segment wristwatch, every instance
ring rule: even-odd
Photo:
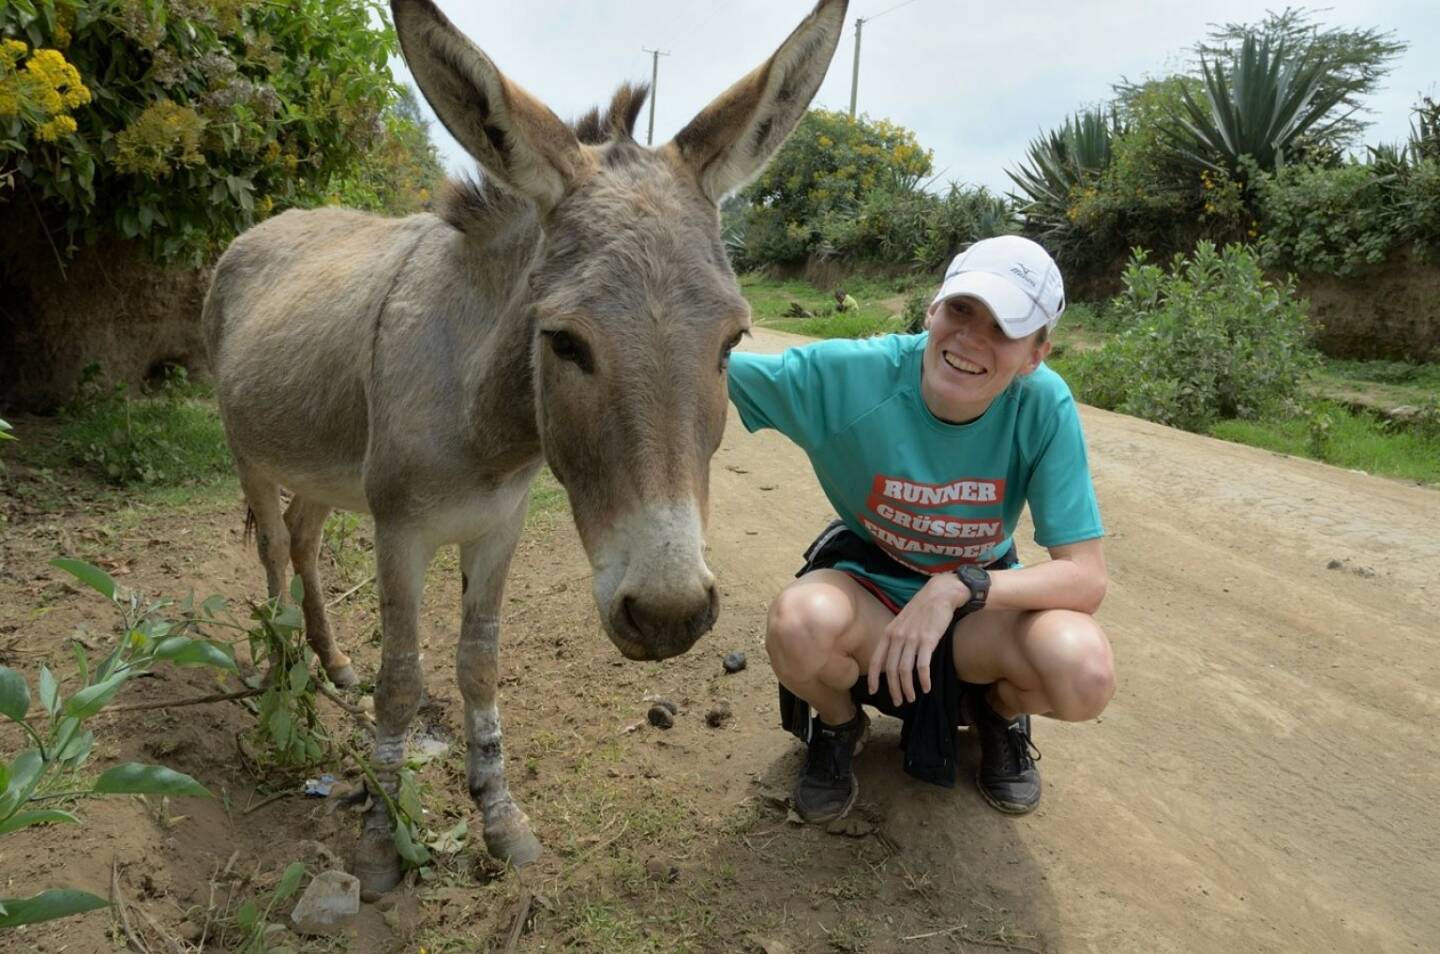
[[[956,569],[956,574],[969,590],[971,599],[961,608],[968,611],[975,611],[985,608],[991,584],[990,574],[981,566],[974,564],[965,564]]]

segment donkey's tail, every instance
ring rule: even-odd
[[[247,504],[244,524],[243,539],[245,544],[249,545],[253,539],[255,530],[257,526],[257,522],[255,514],[252,508]]]

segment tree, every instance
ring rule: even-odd
[[[1269,42],[1273,49],[1282,45],[1300,60],[1317,59],[1329,64],[1316,88],[1317,101],[1335,100],[1337,112],[1345,114],[1329,126],[1319,144],[1338,152],[1357,143],[1366,125],[1363,115],[1372,112],[1363,105],[1364,99],[1378,90],[1381,82],[1392,68],[1393,61],[1408,48],[1408,44],[1395,38],[1394,32],[1373,28],[1361,29],[1321,28],[1306,9],[1288,7],[1279,13],[1269,12],[1264,19],[1255,24],[1229,23],[1212,30],[1196,49],[1202,61],[1207,58],[1213,63],[1225,63],[1232,72],[1236,68],[1247,36]]]
[[[872,191],[903,193],[914,191],[931,171],[932,153],[921,147],[912,131],[886,120],[855,119],[842,112],[811,109],[757,181],[741,194],[745,204],[739,216],[732,215],[727,231],[732,250],[742,250],[741,265],[800,260],[815,250],[823,239],[821,223],[829,217],[854,215]]]

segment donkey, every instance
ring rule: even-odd
[[[662,659],[687,651],[718,617],[717,591],[702,554],[710,462],[725,426],[727,356],[749,327],[750,315],[725,256],[716,208],[723,197],[757,173],[797,124],[825,75],[842,30],[847,0],[822,0],[768,61],[730,87],[661,148],[640,147],[631,136],[646,90],[625,85],[604,112],[569,126],[498,70],[429,0],[392,0],[393,19],[406,60],[441,122],[483,167],[484,179],[451,184],[438,212],[394,220],[338,209],[287,212],[244,233],[221,256],[204,306],[203,325],[226,435],[253,519],[271,598],[285,599],[288,559],[302,580],[306,637],[337,686],[357,682],[349,658],[337,648],[325,612],[317,562],[322,525],[333,508],[372,513],[384,645],[376,690],[375,777],[390,794],[396,791],[406,735],[423,692],[416,636],[424,572],[440,545],[459,544],[463,597],[456,671],[465,706],[468,788],[482,815],[487,852],[518,867],[536,860],[542,849],[506,783],[496,694],[499,622],[504,582],[526,513],[529,487],[543,460],[565,488],[593,574],[594,597],[609,639],[629,659]],[[355,867],[367,892],[387,892],[401,876],[387,808],[378,797],[363,819]],[[293,495],[282,512],[281,486]]]

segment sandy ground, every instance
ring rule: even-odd
[[[900,772],[897,722],[884,719],[859,765],[862,793],[855,831],[837,834],[791,825],[779,803],[798,767],[798,747],[775,726],[774,684],[762,652],[764,609],[830,512],[800,453],[776,434],[748,435],[734,417],[714,464],[709,556],[724,593],[719,626],[688,656],[660,664],[624,664],[598,631],[583,558],[567,518],[539,521],[526,532],[507,594],[503,703],[511,779],[550,854],[524,878],[488,871],[463,852],[408,889],[390,913],[367,907],[349,943],[289,942],[306,950],[499,950],[514,905],[527,887],[541,894],[516,950],[679,951],[962,951],[986,948],[1053,952],[1428,951],[1440,949],[1440,740],[1440,493],[1085,409],[1083,416],[1107,530],[1111,588],[1100,617],[1116,648],[1121,690],[1104,716],[1089,725],[1038,724],[1046,791],[1040,811],[1017,820],[991,812],[968,784],[949,791],[919,784]],[[246,879],[221,880],[222,893],[266,886],[286,861],[327,848],[344,857],[358,824],[296,797],[242,815],[255,787],[235,763],[233,738],[247,723],[234,705],[102,718],[98,764],[131,756],[178,765],[229,796],[233,806],[185,800],[186,820],[169,826],[132,800],[86,803],[81,809],[95,835],[80,852],[75,831],[49,828],[7,837],[0,851],[5,896],[59,883],[105,892],[113,860],[128,894],[179,936],[219,865],[237,851]],[[31,507],[23,487],[10,496],[0,570],[0,650],[6,663],[32,673],[43,658],[62,663],[76,626],[104,635],[110,619],[44,564],[55,553],[103,549],[137,587],[257,595],[261,569],[239,539],[236,503],[128,517],[75,500],[57,510]],[[458,733],[461,713],[451,661],[458,616],[454,562],[440,559],[423,616],[431,724]],[[111,950],[110,923],[102,913],[0,940],[0,950]],[[424,769],[428,804],[440,828],[468,814],[459,753]],[[364,590],[339,608],[336,626],[366,675],[375,673],[373,592]],[[129,699],[188,696],[213,685],[192,674],[147,680]],[[657,692],[681,704],[674,730],[634,727]],[[717,658],[736,647],[750,653],[748,670],[726,677]],[[760,331],[750,346],[771,351],[798,338]],[[702,717],[723,699],[734,715],[718,729]],[[1021,558],[1043,558],[1023,529]],[[656,859],[677,871],[674,881],[653,874]]]

